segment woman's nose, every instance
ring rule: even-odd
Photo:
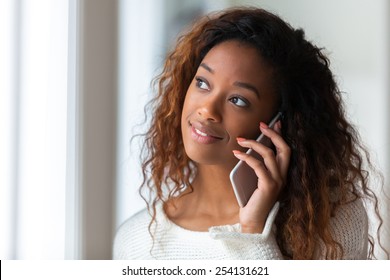
[[[214,122],[221,122],[222,118],[222,109],[221,102],[218,97],[212,96],[207,96],[201,103],[198,109],[198,115],[202,117],[202,119]]]

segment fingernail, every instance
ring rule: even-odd
[[[260,122],[260,127],[264,129],[268,129],[268,125],[262,122]]]
[[[246,140],[246,139],[241,137],[237,137],[236,139],[238,142],[242,142]]]
[[[234,155],[235,156],[240,159],[242,159],[243,153],[237,150],[234,150],[232,151]]]

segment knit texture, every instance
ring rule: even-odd
[[[113,259],[155,259],[172,260],[176,259],[185,260],[208,259],[284,259],[275,240],[274,227],[274,221],[279,208],[279,203],[276,203],[268,216],[263,232],[259,234],[253,234],[241,233],[240,224],[211,227],[208,232],[198,232],[185,229],[175,224],[168,219],[160,204],[157,209],[156,223],[152,227],[154,242],[150,235],[148,229],[151,218],[147,210],[142,210],[123,223],[117,232],[114,242]],[[344,251],[343,259],[366,259],[368,242],[368,223],[365,209],[360,199],[339,208],[331,222],[331,232],[336,241],[340,243]],[[325,257],[323,253],[323,245],[319,242],[316,258],[320,259]]]

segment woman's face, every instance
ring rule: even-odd
[[[232,150],[243,150],[238,144],[236,138],[241,137],[255,140],[259,133],[259,121],[269,122],[278,109],[279,100],[272,85],[272,68],[267,65],[253,46],[236,41],[225,41],[212,48],[202,61],[187,91],[183,107],[181,123],[183,141],[186,153],[196,164],[215,165],[226,165],[231,169],[238,160],[232,155]]]

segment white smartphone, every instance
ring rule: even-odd
[[[230,174],[230,180],[237,200],[240,207],[244,207],[247,203],[255,190],[256,190],[258,182],[258,178],[253,169],[244,161],[240,160],[237,164],[232,170]],[[272,144],[270,139],[262,134],[255,140],[271,148]],[[273,128],[276,122],[281,118],[282,114],[279,112],[271,121],[268,125],[271,128]],[[256,152],[249,148],[246,153],[251,155],[259,160],[263,160],[261,156]]]

